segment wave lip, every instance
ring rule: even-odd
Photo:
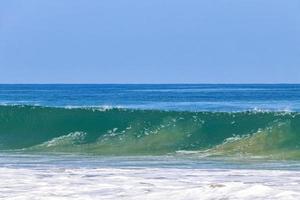
[[[237,157],[255,156],[279,159],[300,159],[300,114],[296,112],[281,112],[259,111],[235,112],[196,112],[178,111],[144,110],[115,108],[103,109],[69,108],[62,108],[31,106],[0,106],[0,150],[16,150],[42,152],[88,153],[102,155],[149,155],[178,154],[202,156],[233,156]]]

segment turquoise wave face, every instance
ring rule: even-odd
[[[300,159],[300,113],[266,112],[192,112],[124,109],[111,109],[105,110],[90,108],[75,108],[71,109],[63,108],[28,106],[0,106],[0,149],[4,151],[13,150],[44,152],[85,153],[103,155],[159,155],[171,153],[194,153],[198,155],[221,156],[264,156],[272,158],[293,159]]]

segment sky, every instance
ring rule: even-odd
[[[154,0],[24,0],[0,0],[0,83],[300,83],[300,0]]]

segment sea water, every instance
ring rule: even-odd
[[[300,112],[300,85],[219,85],[199,84],[197,85],[0,85],[0,199],[285,199],[300,199]]]

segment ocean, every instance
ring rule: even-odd
[[[1,85],[0,86],[0,181],[0,199],[168,199],[199,199],[203,200],[228,199],[300,199],[300,85],[292,84],[76,84],[19,84]]]

